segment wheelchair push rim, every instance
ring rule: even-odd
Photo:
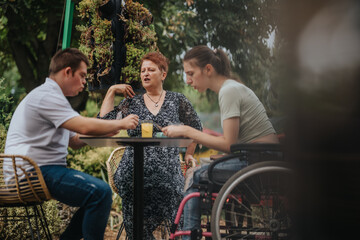
[[[211,226],[213,239],[288,239],[290,235],[291,221],[288,212],[289,205],[288,198],[290,182],[292,171],[287,162],[273,161],[254,163],[253,164],[239,171],[227,181],[221,189],[212,209]]]

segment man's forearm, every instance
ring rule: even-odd
[[[60,126],[63,127],[74,132],[75,132],[86,135],[105,135],[119,130],[123,128],[121,120],[104,120],[93,118],[88,118],[80,116],[78,116],[67,121]]]

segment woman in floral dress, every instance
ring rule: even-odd
[[[197,129],[202,130],[201,122],[197,114],[188,100],[183,94],[164,90],[163,83],[166,77],[168,69],[168,61],[161,53],[153,52],[143,56],[141,63],[141,74],[142,84],[146,92],[140,95],[135,95],[130,85],[123,84],[115,85],[108,89],[99,114],[99,118],[108,119],[122,118],[134,113],[139,116],[139,120],[151,120],[162,127],[177,123],[188,125]],[[145,147],[144,157],[144,239],[154,239],[152,232],[164,221],[174,221],[178,206],[183,196],[184,179],[181,169],[179,155],[179,148],[173,147],[151,147]],[[122,199],[124,223],[127,235],[132,240],[133,226],[133,216],[132,212],[133,204],[133,165],[134,153],[132,147],[127,147],[114,176],[114,181],[117,188]],[[193,143],[187,148],[185,155],[185,160],[189,161],[192,157],[197,144]],[[130,137],[141,136],[141,128],[139,123],[136,129],[127,131]],[[122,94],[126,97],[118,106],[114,108],[114,98],[116,94]],[[154,126],[153,135],[161,131]]]

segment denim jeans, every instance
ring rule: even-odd
[[[201,218],[200,199],[199,197],[190,198],[186,203],[184,207],[184,224],[183,229],[184,231],[188,230],[199,229],[201,228]],[[233,170],[234,174],[238,171],[247,166],[247,161],[241,161],[238,159],[232,159],[221,163],[217,164],[214,169],[217,170]],[[210,164],[202,165],[201,168],[194,172],[193,180],[193,184],[198,184],[201,178],[207,175],[207,171]],[[191,187],[185,192],[185,196],[191,193],[198,191],[198,188]],[[190,236],[182,236],[182,240],[186,240],[190,239]]]
[[[111,189],[107,183],[88,174],[62,166],[50,165],[40,167],[41,170],[48,189],[53,198],[70,206],[80,207],[71,220],[69,225],[60,238],[61,240],[70,239],[72,240],[84,238],[84,240],[101,240],[104,238],[104,234],[112,204],[112,193]]]

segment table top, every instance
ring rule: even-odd
[[[187,147],[194,140],[186,138],[152,138],[132,137],[80,137],[80,139],[89,145],[95,147],[115,147],[127,145],[131,145],[140,144],[149,146],[172,147]]]

